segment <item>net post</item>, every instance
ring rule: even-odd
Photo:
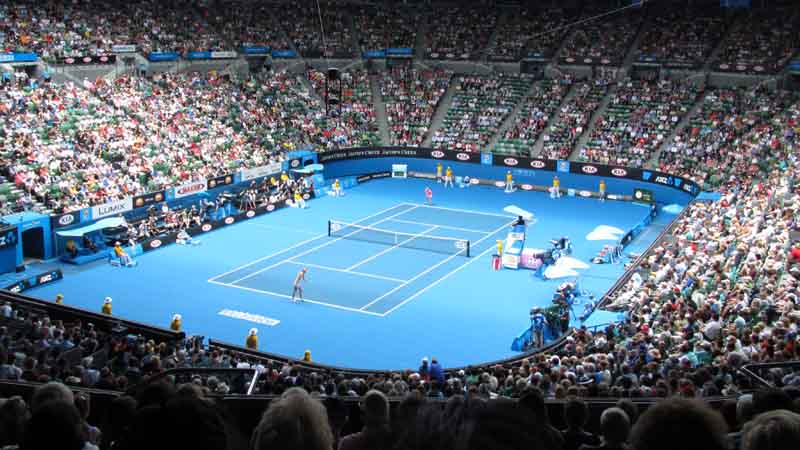
[[[466,240],[466,257],[469,258],[470,256],[470,241],[468,240]]]
[[[327,229],[328,233],[329,238],[331,235],[331,222],[329,219],[327,223],[328,231]]]

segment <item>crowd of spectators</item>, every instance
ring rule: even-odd
[[[570,88],[571,82],[568,78],[561,80],[547,80],[536,82],[531,93],[524,99],[521,106],[514,119],[514,123],[507,129],[502,138],[499,139],[493,151],[500,153],[530,156],[536,142],[543,132],[560,105]]]
[[[445,148],[453,150],[480,151],[498,130],[506,117],[511,113],[530,87],[531,80],[523,75],[511,73],[507,74],[479,75],[464,75],[457,78],[457,90],[440,128],[433,133],[432,144],[435,148]]]
[[[549,58],[554,54],[566,35],[568,30],[567,26],[571,18],[564,9],[549,9],[541,10],[526,8],[509,11],[496,32],[495,42],[488,51],[489,60],[506,61],[517,61],[521,59],[530,57],[541,58]]]
[[[741,162],[747,163],[755,158],[761,158],[765,146],[776,145],[775,140],[782,136],[775,134],[775,111],[791,112],[797,96],[785,91],[773,91],[760,86],[753,88],[729,89],[715,89],[706,93],[700,110],[666,147],[660,156],[659,163],[660,170],[691,179],[708,190],[715,190],[720,184],[725,182],[740,169]]]
[[[592,116],[601,103],[608,90],[608,80],[601,78],[593,80],[580,82],[574,85],[575,94],[569,100],[561,106],[556,119],[550,127],[545,130],[543,138],[542,157],[559,160],[568,158],[579,138],[583,135]]]
[[[608,164],[635,167],[640,167],[648,162],[673,129],[687,112],[693,107],[698,95],[697,87],[689,83],[679,81],[635,79],[626,78],[617,83],[617,90],[602,117],[595,123],[589,142],[580,151],[579,160]]]
[[[395,68],[384,73],[381,82],[381,94],[386,110],[390,141],[390,145],[415,146],[422,144],[428,132],[432,120],[441,99],[447,90],[452,77],[452,72],[444,69],[429,70],[412,68]]]
[[[601,20],[593,20],[581,23],[579,26],[573,27],[558,55],[563,63],[586,63],[587,58],[591,64],[620,65],[640,28],[643,20],[642,15],[638,10],[624,14],[605,17]],[[602,11],[591,9],[583,15],[587,17],[593,17],[603,13]]]
[[[655,61],[669,66],[694,68],[702,66],[724,35],[728,26],[725,16],[716,7],[710,10],[684,9],[670,9],[652,17],[641,39],[638,50],[638,59],[644,61]]]
[[[352,58],[355,54],[355,43],[350,16],[347,9],[336,3],[323,3],[319,12],[315,2],[297,2],[293,3],[280,4],[274,12],[277,18],[283,26],[290,40],[302,56],[308,58]],[[322,24],[319,23],[321,14]]]
[[[331,106],[331,113],[327,115],[319,115],[314,124],[319,131],[314,133],[318,137],[312,141],[322,149],[331,149],[341,147],[373,146],[378,144],[380,139],[375,111],[372,104],[372,93],[370,76],[365,69],[356,69],[341,72],[341,97],[339,105]],[[306,77],[320,97],[324,98],[328,88],[328,95],[335,95],[334,81],[326,86],[326,73],[312,68],[307,68]]]
[[[435,8],[431,11],[426,38],[425,52],[426,57],[432,59],[463,60],[475,60],[486,47],[494,31],[498,18],[498,14],[495,8],[483,7],[462,7],[443,6]]]
[[[245,0],[226,0],[215,8],[213,22],[216,30],[222,38],[230,47],[225,50],[240,50],[244,47],[254,46],[280,50],[287,50],[291,48],[280,27],[274,23],[275,4],[254,4]]]
[[[800,46],[800,41],[798,37],[798,13],[796,9],[784,10],[778,9],[766,11],[751,11],[744,19],[730,34],[723,44],[721,51],[715,64],[716,68],[752,73],[777,73],[784,67]]]
[[[362,51],[381,50],[388,48],[414,48],[416,44],[416,38],[421,19],[419,11],[406,11],[394,8],[388,9],[378,5],[372,7],[365,7],[357,12],[353,18],[357,30]]]

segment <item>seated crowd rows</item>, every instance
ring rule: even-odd
[[[447,90],[452,77],[452,72],[447,70],[431,70],[396,68],[384,73],[381,82],[381,91],[382,99],[386,109],[390,141],[390,145],[418,146],[422,144],[428,133],[431,122],[441,99]]]

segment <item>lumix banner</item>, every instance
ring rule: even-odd
[[[290,206],[289,200],[285,201],[261,206],[253,210],[245,211],[217,220],[204,223],[201,225],[193,227],[187,230],[188,234],[193,237],[230,225],[275,211]],[[157,236],[146,240],[141,243],[142,249],[145,252],[153,251],[164,246],[175,243],[178,233],[172,233],[165,235]],[[316,197],[313,194],[307,193],[303,195],[305,200],[309,200]]]
[[[699,187],[692,181],[665,173],[634,168],[568,161],[561,161],[504,155],[491,154],[491,165],[505,167],[514,169],[537,170],[578,174],[612,178],[621,178],[660,184],[695,195],[700,192]],[[481,164],[481,153],[475,152],[463,152],[425,148],[401,147],[376,147],[374,148],[355,148],[319,153],[318,160],[322,164],[331,162],[355,159],[384,158],[395,157],[433,159]]]

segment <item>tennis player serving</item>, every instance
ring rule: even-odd
[[[305,277],[308,270],[309,269],[305,268],[305,267],[298,272],[294,281],[294,284],[292,298],[292,302],[296,302],[296,296],[299,300],[301,303],[303,300],[303,293],[302,282],[306,281]]]
[[[427,203],[430,205],[432,204],[432,199],[433,193],[429,186],[428,188],[427,185],[424,191],[426,198]]]

